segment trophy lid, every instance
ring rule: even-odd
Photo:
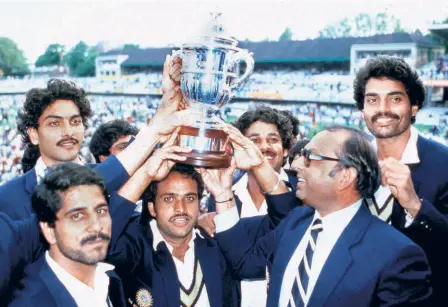
[[[230,36],[222,21],[220,12],[211,12],[212,19],[204,25],[199,36],[192,42],[193,44],[197,43],[206,45],[210,45],[211,43],[215,43],[221,45],[225,45],[229,47],[236,47],[238,41],[234,38]],[[187,43],[183,45],[186,46],[191,44]]]

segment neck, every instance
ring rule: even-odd
[[[46,167],[51,167],[59,164],[64,162],[68,162],[79,163],[80,161],[79,157],[77,155],[76,158],[70,161],[57,161],[47,158],[49,157],[43,156],[41,155],[42,160]]]
[[[192,238],[192,235],[193,229],[186,237],[182,238],[175,238],[167,236],[166,236],[161,232],[162,235],[165,241],[173,248],[173,252],[172,255],[178,259],[183,262],[184,261],[184,257],[186,253],[189,248],[189,244]]]
[[[92,288],[94,287],[94,279],[96,267],[96,264],[94,265],[85,264],[78,262],[72,260],[64,256],[60,253],[53,250],[55,249],[50,249],[49,253],[52,259],[61,266],[64,270],[77,279],[88,286]]]
[[[248,185],[247,187],[252,200],[258,211],[265,200],[265,196],[258,184],[256,179],[254,175],[250,172],[248,172]]]
[[[356,193],[357,194],[343,195],[339,195],[335,197],[335,201],[332,202],[319,207],[320,208],[315,208],[316,210],[322,218],[330,214],[344,209],[352,205],[358,201],[360,200],[360,196]]]
[[[411,135],[411,128],[409,127],[406,131],[401,134],[394,137],[388,138],[376,138],[376,142],[378,150],[377,153],[379,161],[387,158],[390,157],[401,160],[404,151]]]

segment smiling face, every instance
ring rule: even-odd
[[[321,161],[311,160],[307,167],[304,158],[297,154],[292,161],[291,168],[297,171],[298,180],[296,194],[297,198],[301,199],[304,204],[313,206],[325,204],[328,200],[333,199],[337,189],[337,181],[335,176],[331,175],[332,171],[339,162],[326,160]],[[327,157],[338,159],[338,152],[347,136],[341,133],[335,133],[327,131],[321,131],[304,147],[312,152],[311,153]]]
[[[83,124],[79,109],[73,101],[69,100],[56,100],[44,110],[38,121],[38,128],[29,128],[28,132],[31,142],[35,145],[39,145],[41,156],[46,166],[51,166],[63,162],[76,161],[84,138],[85,128]]]
[[[418,110],[418,106],[412,106],[404,86],[401,82],[392,80],[385,78],[370,78],[366,84],[364,104],[363,115],[369,130],[376,138],[389,138],[399,136],[410,129],[412,118],[416,116]]]
[[[193,228],[197,222],[199,214],[199,202],[200,198],[198,194],[198,186],[195,180],[178,172],[173,171],[164,180],[159,182],[157,186],[157,195],[154,203],[148,203],[150,213],[156,219],[158,227],[163,237],[168,241],[178,241],[191,237]]]
[[[288,150],[283,148],[281,136],[276,126],[276,125],[268,123],[261,121],[256,121],[246,130],[245,135],[247,137],[253,142],[255,143],[262,153],[266,158],[275,171],[280,172],[281,168],[282,168],[284,159],[288,156]]]

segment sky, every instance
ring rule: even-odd
[[[229,33],[240,40],[249,39],[255,41],[267,39],[276,40],[287,26],[293,31],[293,39],[299,40],[316,37],[321,29],[346,17],[353,17],[360,13],[376,14],[380,12],[386,12],[400,19],[403,28],[412,31],[418,28],[425,32],[433,20],[442,20],[448,17],[448,1],[438,0],[341,0],[208,0],[182,1],[160,0],[125,0],[91,1],[84,0],[60,1],[52,0],[42,1],[0,0],[0,37],[5,36],[14,40],[23,51],[29,62],[33,63],[49,44],[58,42],[70,48],[83,39],[88,45],[95,45],[101,41],[112,47],[127,43],[134,43],[144,47],[157,47],[171,45],[178,45],[199,33],[202,25],[210,18],[210,11],[220,11]]]

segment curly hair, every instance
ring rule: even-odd
[[[282,141],[282,145],[283,149],[290,149],[294,135],[293,133],[294,129],[294,124],[290,116],[286,115],[281,111],[272,108],[267,106],[260,106],[254,110],[250,110],[244,113],[238,118],[234,121],[233,125],[240,130],[242,134],[245,134],[247,130],[253,123],[257,121],[261,121],[270,124],[274,124],[277,128],[280,134]]]
[[[88,126],[88,120],[92,116],[92,112],[90,102],[87,97],[87,93],[82,88],[77,86],[74,82],[68,81],[61,79],[50,79],[47,84],[47,88],[33,88],[26,93],[26,98],[22,108],[18,113],[18,129],[21,134],[23,143],[28,147],[32,144],[29,138],[27,131],[28,128],[38,128],[38,120],[47,107],[51,105],[55,101],[61,99],[73,101],[79,109],[83,124],[86,129]]]
[[[299,127],[300,123],[299,119],[295,116],[289,111],[285,110],[281,111],[279,112],[281,112],[286,116],[290,118],[293,128],[292,133],[294,137],[297,137],[299,134]],[[291,144],[292,147],[295,144]]]
[[[62,207],[63,200],[61,194],[74,187],[88,185],[95,185],[100,188],[107,203],[109,199],[105,184],[102,178],[91,169],[89,167],[70,162],[66,162],[58,165],[51,169],[49,173],[44,177],[42,181],[37,187],[32,196],[32,207],[39,221],[48,223],[53,228],[57,219],[56,216],[59,211]]]
[[[364,110],[364,105],[365,91],[366,85],[370,78],[379,78],[384,77],[388,79],[400,82],[404,85],[412,106],[417,105],[420,110],[422,108],[425,98],[425,88],[416,71],[409,66],[402,58],[387,56],[380,56],[376,58],[368,60],[365,66],[360,69],[355,78],[353,83],[354,91],[354,99],[359,110]]]
[[[128,122],[124,120],[117,119],[104,123],[97,128],[92,137],[89,146],[89,150],[93,155],[97,163],[101,163],[100,158],[101,155],[108,156],[110,155],[110,149],[114,143],[118,141],[122,137],[130,135],[134,136],[138,134],[139,130]]]
[[[381,173],[376,153],[370,143],[368,136],[364,132],[345,126],[332,126],[325,129],[323,129],[332,132],[344,131],[348,133],[349,137],[344,142],[341,146],[339,157],[341,161],[339,165],[341,165],[347,168],[354,167],[357,171],[356,188],[362,198],[372,198],[374,194],[379,187],[381,182]]]
[[[157,191],[158,185],[161,181],[155,181],[150,184],[144,192],[142,196],[142,212],[140,220],[140,225],[147,225],[149,221],[152,218],[149,212],[148,207],[149,202],[155,203],[157,196]],[[170,174],[174,172],[180,173],[184,178],[189,178],[194,180],[197,184],[198,194],[200,200],[203,195],[205,187],[202,177],[194,168],[193,166],[179,163],[176,163],[172,168],[169,173]]]
[[[39,146],[33,145],[32,146],[28,146],[24,151],[21,161],[22,169],[23,173],[25,173],[32,169],[35,165],[40,156]]]

